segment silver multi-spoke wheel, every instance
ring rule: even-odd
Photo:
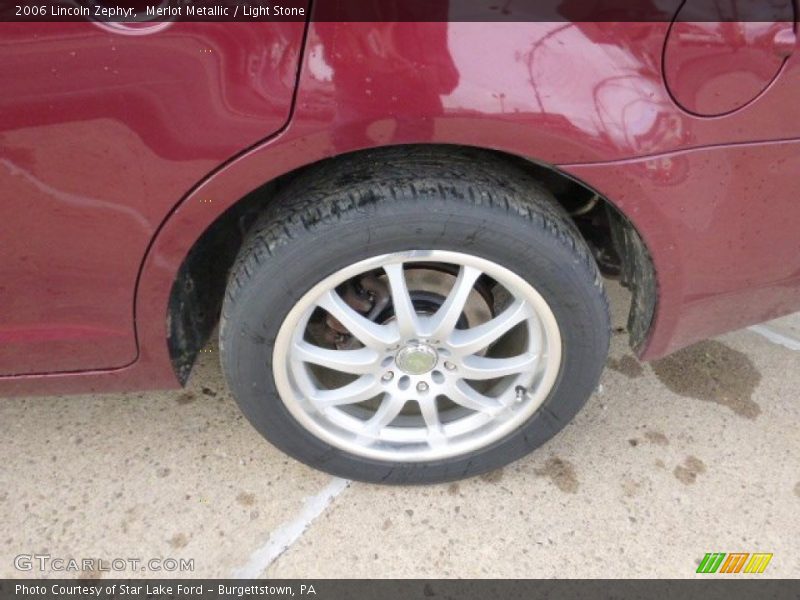
[[[520,161],[468,148],[400,146],[345,156],[311,166],[277,186],[267,210],[252,224],[230,274],[220,320],[220,352],[223,369],[239,406],[261,435],[292,457],[337,476],[362,481],[399,484],[442,482],[477,475],[508,464],[547,442],[574,417],[595,389],[606,360],[610,333],[608,308],[599,272],[588,245],[555,198]]]
[[[553,312],[539,293],[517,274],[491,261],[459,252],[428,250],[391,253],[360,261],[329,276],[306,293],[287,315],[276,337],[272,364],[276,387],[286,408],[305,429],[328,444],[355,455],[393,462],[422,462],[453,457],[482,449],[521,427],[545,401],[556,380],[561,364],[561,335]]]

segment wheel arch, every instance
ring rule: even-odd
[[[162,224],[145,261],[137,290],[137,333],[144,358],[167,361],[180,383],[185,383],[197,358],[217,323],[229,271],[249,226],[262,211],[268,210],[277,189],[324,161],[361,160],[369,154],[373,159],[383,149],[412,144],[390,144],[332,155],[309,157],[293,162],[298,143],[289,142],[294,152],[280,156],[278,143],[269,165],[264,164],[263,153],[248,153],[204,181],[181,202]],[[535,174],[569,212],[580,210],[583,202],[596,202],[595,214],[608,225],[610,247],[597,247],[598,240],[587,239],[587,226],[578,227],[593,250],[618,252],[620,279],[633,293],[628,322],[631,344],[636,350],[644,346],[654,315],[658,296],[655,270],[644,240],[634,225],[609,198],[555,166],[512,151],[464,144],[430,143],[424,145],[455,149],[468,148],[497,155],[524,171]],[[578,206],[567,194],[579,190]],[[263,179],[255,187],[251,184],[261,172]]]

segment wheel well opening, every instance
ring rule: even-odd
[[[637,352],[641,350],[646,340],[655,312],[658,294],[655,270],[647,247],[633,224],[610,200],[588,186],[553,167],[536,163],[518,156],[507,156],[508,160],[513,161],[545,185],[569,215],[589,247],[602,274],[607,278],[616,279],[631,292],[631,303],[628,313],[627,328],[631,347]]]
[[[290,181],[303,176],[320,163],[314,163],[286,174],[256,189],[234,204],[214,221],[195,243],[181,265],[171,291],[167,314],[168,347],[173,367],[180,382],[185,384],[200,351],[207,343],[218,322],[230,271],[248,231],[257,218],[274,206],[272,200],[276,193]],[[591,250],[603,276],[617,279],[632,292],[628,324],[631,345],[637,350],[644,343],[654,314],[657,294],[654,268],[644,243],[631,222],[608,200],[587,186],[552,167],[540,164],[521,157],[492,150],[481,150],[501,157],[528,175],[532,175],[549,190],[570,217]],[[365,159],[378,160],[382,149],[378,148],[330,158],[322,162]]]

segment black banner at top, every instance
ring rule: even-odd
[[[320,21],[391,22],[396,21],[447,22],[670,22],[680,12],[681,20],[704,22],[795,21],[794,0],[274,0],[0,0],[0,22],[65,22],[97,21],[119,23],[140,23],[166,21],[210,22],[287,21]]]

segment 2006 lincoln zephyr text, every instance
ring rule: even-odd
[[[616,22],[538,21],[333,21],[313,18],[318,0],[309,19],[262,22],[6,23],[0,24],[0,393],[12,395],[178,387],[187,380],[199,351],[217,329],[223,371],[244,414],[271,443],[302,462],[344,477],[394,484],[442,481],[481,473],[519,458],[550,439],[577,413],[597,384],[609,345],[609,314],[602,276],[617,277],[633,292],[628,326],[632,346],[643,360],[658,358],[702,339],[800,309],[800,53],[796,52],[792,0],[772,0],[773,21],[694,20],[682,11],[698,3],[673,1],[669,18]]]

